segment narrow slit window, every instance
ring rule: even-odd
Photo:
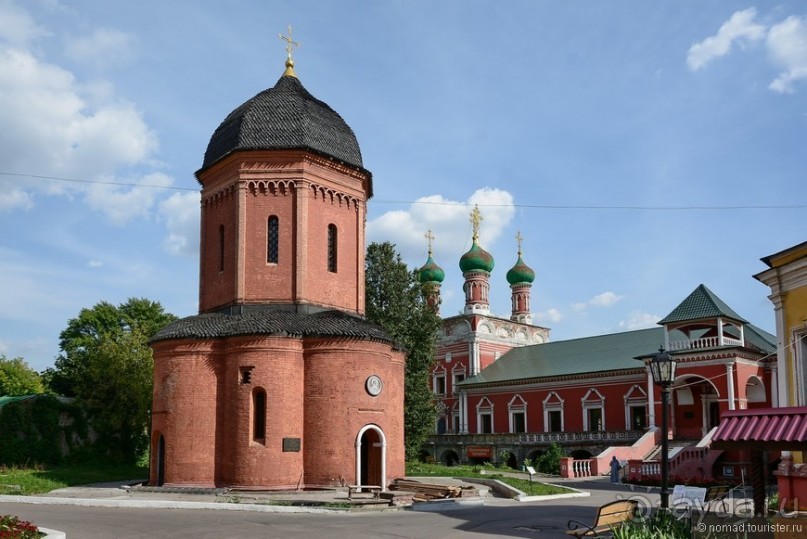
[[[261,388],[255,388],[252,393],[253,415],[253,441],[262,443],[265,441],[266,425],[266,392]]]
[[[267,263],[277,264],[279,255],[278,253],[279,247],[279,221],[277,216],[271,216],[268,218],[267,229]]]
[[[219,272],[224,271],[225,244],[225,230],[224,225],[219,225],[218,231],[219,239]]]
[[[337,227],[333,224],[328,224],[328,238],[327,253],[328,257],[327,261],[328,265],[328,271],[335,273],[337,272]]]

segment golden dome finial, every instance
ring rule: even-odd
[[[299,42],[293,41],[292,36],[292,26],[288,24],[288,36],[284,36],[283,34],[278,34],[278,36],[281,40],[286,42],[286,46],[287,58],[285,64],[286,68],[282,76],[291,76],[296,78],[296,74],[294,71],[294,62],[292,56],[293,48],[301,46]]]
[[[470,215],[470,220],[472,224],[473,230],[473,241],[474,243],[478,242],[479,236],[479,232],[480,224],[483,218],[476,203]]]
[[[428,255],[430,258],[433,254],[433,239],[434,241],[435,237],[433,234],[431,229],[430,228],[424,236],[427,239],[428,243]]]

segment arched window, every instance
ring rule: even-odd
[[[267,263],[278,264],[279,239],[279,222],[278,217],[273,215],[268,218],[267,229]]]
[[[224,266],[225,244],[225,230],[224,225],[219,225],[218,231],[219,239],[219,271],[224,271]]]
[[[266,425],[266,391],[262,388],[254,388],[252,394],[252,438],[254,442],[265,443]]]
[[[335,273],[337,272],[337,227],[333,224],[328,224],[328,234],[327,257],[328,271]]]

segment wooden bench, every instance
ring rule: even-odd
[[[383,489],[381,486],[369,485],[348,485],[348,499],[353,500],[353,494],[364,491],[371,492],[374,498],[379,498],[380,494]]]
[[[704,500],[704,509],[708,512],[711,502],[716,502],[719,508],[725,512],[727,512],[728,506],[726,499],[727,496],[731,490],[731,487],[727,485],[719,485],[717,486],[712,486],[707,488]]]
[[[638,505],[637,500],[619,500],[599,507],[594,523],[590,526],[581,522],[574,520],[570,520],[567,524],[568,530],[566,533],[575,537],[602,537],[610,535],[614,528],[619,526],[630,520],[635,516]]]

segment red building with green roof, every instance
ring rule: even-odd
[[[543,453],[553,441],[560,444],[571,458],[567,475],[587,475],[605,472],[610,457],[637,462],[636,475],[659,473],[658,448],[660,441],[660,393],[653,383],[648,364],[661,346],[677,360],[676,380],[672,388],[670,409],[671,475],[739,478],[746,463],[738,452],[708,451],[709,441],[725,411],[766,407],[776,400],[775,366],[776,338],[744,319],[708,288],[701,284],[653,328],[553,342],[549,342],[549,329],[532,325],[529,310],[529,292],[536,273],[524,262],[520,247],[516,264],[506,273],[512,292],[512,312],[509,320],[490,314],[487,293],[494,260],[478,243],[478,227],[476,223],[472,248],[459,261],[465,280],[466,308],[461,315],[445,318],[432,377],[439,419],[427,450],[437,460],[445,463],[462,462],[505,461],[515,468]],[[430,251],[429,264],[435,265]]]

